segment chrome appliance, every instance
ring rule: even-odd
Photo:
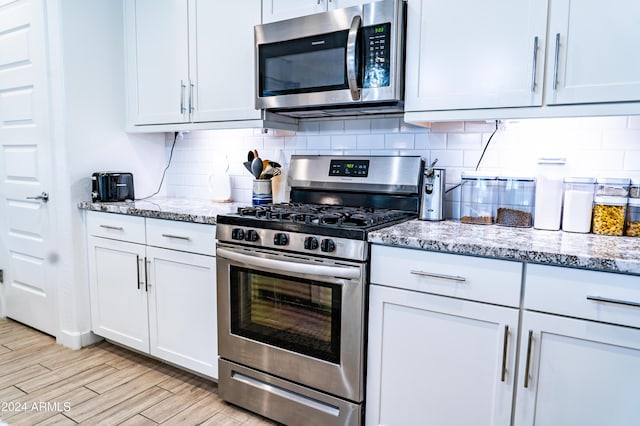
[[[273,204],[241,208],[236,213],[217,217],[217,262],[219,361],[219,395],[225,400],[283,423],[291,425],[363,425],[365,353],[369,257],[368,232],[418,217],[424,163],[420,157],[361,157],[293,156],[290,165],[291,203]]]
[[[256,108],[269,110],[294,117],[304,117],[403,112],[406,0],[381,0],[357,6],[255,26],[256,54]]]
[[[445,182],[446,170],[441,168],[433,168],[432,164],[425,172],[421,206],[420,213],[420,219],[424,220],[439,221],[445,219]]]

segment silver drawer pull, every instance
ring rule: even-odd
[[[102,228],[113,230],[122,231],[125,229],[123,227],[119,227],[107,225],[98,225]]]
[[[178,239],[187,241],[191,241],[191,238],[189,237],[175,235],[169,234],[161,234],[163,238],[164,237],[174,239]]]
[[[587,295],[586,299],[591,301],[609,303],[614,304],[635,307],[639,307],[640,309],[640,302],[636,302],[620,300],[616,299],[605,298],[597,296],[591,296]]]
[[[427,277],[437,278],[459,282],[466,282],[466,278],[465,277],[433,273],[415,270],[411,270],[410,273],[414,275],[422,276]]]

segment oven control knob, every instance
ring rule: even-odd
[[[274,245],[281,246],[287,245],[289,243],[289,239],[287,234],[283,233],[275,233],[274,236]]]
[[[240,228],[234,228],[236,229],[232,229],[232,231],[231,236],[232,240],[243,240],[245,235],[244,230]]]
[[[336,247],[335,243],[333,240],[329,239],[322,239],[320,247],[322,252],[331,252],[335,251]]]
[[[254,242],[258,240],[259,238],[259,237],[258,233],[254,230],[247,230],[245,236],[245,240],[248,241]]]
[[[304,241],[304,248],[308,250],[313,250],[317,249],[319,245],[318,240],[314,237],[306,237]]]

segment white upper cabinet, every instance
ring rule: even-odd
[[[188,121],[186,92],[189,81],[187,1],[179,0],[159,2],[152,0],[125,1],[127,29],[129,48],[129,59],[128,81],[132,86],[128,92],[133,123],[137,125],[165,123],[178,123]]]
[[[630,0],[613,0],[608,2],[568,0],[459,0],[454,3],[436,0],[408,0],[405,121],[416,123],[435,121],[607,115],[640,115],[640,56],[634,54],[640,44],[640,3]]]
[[[253,26],[260,23],[261,0],[246,0],[239,2],[217,2],[197,0],[170,0],[159,2],[152,0],[124,1],[125,13],[125,29],[127,48],[127,71],[129,124],[134,126],[260,119],[262,113],[254,108],[254,50]]]
[[[611,0],[604,2],[596,0],[552,0],[549,18],[548,55],[546,72],[548,77],[545,89],[548,104],[561,104],[634,101],[640,100],[640,56],[637,52],[640,41],[640,2],[633,0]]]
[[[494,0],[490,1],[462,0],[451,2],[436,0],[408,0],[406,82],[406,111],[443,110],[481,108],[492,108],[541,105],[547,9],[547,2],[536,0]]]
[[[263,8],[263,14],[262,19],[263,23],[267,23],[277,21],[323,12],[330,10],[354,6],[372,2],[377,0],[263,0],[262,4]]]

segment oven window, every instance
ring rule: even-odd
[[[292,351],[335,363],[339,363],[340,353],[341,304],[341,290],[340,286],[231,266],[231,303],[230,316],[232,333],[241,336]]]
[[[259,91],[262,97],[343,89],[348,88],[346,73],[346,43],[348,30],[287,41],[262,45],[259,46]]]

